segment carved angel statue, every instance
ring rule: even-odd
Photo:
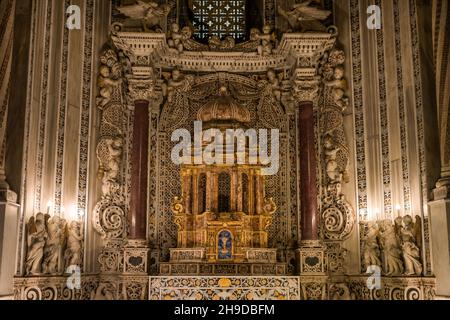
[[[58,274],[59,270],[59,264],[61,260],[62,254],[62,248],[64,244],[65,238],[66,221],[64,219],[60,219],[58,216],[54,216],[47,221],[47,228],[48,236],[45,245],[44,250],[43,273],[53,275]]]
[[[150,0],[149,2],[137,0],[135,4],[129,5],[121,6],[117,8],[121,13],[130,18],[136,20],[141,20],[144,31],[153,31],[158,28],[162,28],[167,17],[170,12],[174,6],[174,3],[168,4],[164,4],[160,5],[156,2]]]
[[[332,95],[336,105],[340,107],[344,112],[348,105],[348,98],[345,97],[345,91],[348,86],[347,82],[344,77],[344,67],[340,65],[334,69],[334,79],[329,81],[325,81],[325,85],[333,87]]]
[[[277,75],[274,70],[270,69],[269,69],[267,73],[267,79],[269,83],[270,88],[272,91],[277,101],[281,101],[281,95],[282,89],[280,85],[280,83],[282,79],[283,74]]]
[[[180,26],[176,23],[175,23],[171,25],[171,29],[169,33],[168,44],[169,49],[174,52],[178,53],[182,53],[184,49],[183,43],[182,43],[184,35],[182,30],[180,30]]]
[[[113,79],[111,76],[111,72],[109,67],[105,65],[100,66],[98,81],[98,86],[100,90],[100,96],[97,101],[98,101],[98,106],[101,110],[108,104],[111,99],[113,87],[120,85],[123,81],[120,79]]]
[[[320,22],[327,19],[331,15],[331,11],[321,9],[315,6],[311,6],[312,2],[318,2],[311,0],[303,0],[302,2],[293,6],[291,10],[287,12],[279,6],[278,10],[279,14],[287,20],[290,26],[294,32],[300,32],[313,31],[324,32],[328,29]]]
[[[82,240],[83,240],[81,224],[79,221],[73,221],[68,225],[67,236],[67,247],[65,251],[64,257],[65,261],[65,269],[73,265],[80,266],[82,262]]]
[[[121,76],[122,73],[121,70],[122,67],[118,60],[116,53],[112,50],[106,50],[100,59],[102,64],[99,69],[99,74],[97,80],[97,84],[99,88],[99,96],[97,99],[97,104],[100,109],[103,109],[111,100],[114,87],[118,86],[122,83]]]
[[[339,170],[339,167],[337,161],[337,153],[339,152],[340,148],[336,146],[331,135],[326,135],[324,138],[324,152],[325,156],[326,168],[327,175],[331,183],[341,182],[342,178],[342,174]]]
[[[175,91],[179,88],[183,87],[187,80],[183,74],[177,69],[174,69],[171,74],[167,81],[167,86],[163,88],[163,93],[167,96],[167,100],[169,103],[173,102],[175,94]]]
[[[273,37],[271,33],[271,29],[270,25],[265,24],[263,28],[263,32],[262,34],[258,33],[257,37],[261,42],[257,49],[259,54],[263,56],[267,56],[271,54],[273,49],[273,45],[272,43]]]
[[[26,275],[37,275],[42,273],[42,263],[44,255],[44,250],[45,242],[47,238],[47,233],[45,223],[45,217],[43,213],[39,213],[35,216],[31,217],[27,225],[27,247],[26,270]]]
[[[103,195],[107,196],[111,194],[117,186],[117,181],[120,170],[120,163],[123,150],[123,139],[120,137],[116,137],[114,138],[106,138],[101,141],[97,148],[97,156],[100,162],[100,166],[98,174],[101,179],[103,184],[102,189]]]
[[[414,227],[414,224],[411,216],[407,215],[403,217],[403,227],[399,228],[400,234],[401,246],[403,259],[405,266],[405,275],[421,275],[422,271],[422,265],[421,261],[420,249],[417,244],[418,243],[417,238],[420,238],[420,232],[418,235]],[[416,217],[416,224],[420,224],[420,217]]]
[[[393,224],[391,220],[385,220],[381,222],[380,242],[384,259],[384,268],[386,275],[400,275],[404,272],[403,262],[401,258],[401,252],[397,237],[395,233],[395,229]]]
[[[375,222],[369,222],[367,235],[366,237],[364,251],[364,264],[366,268],[373,265],[381,266],[380,254],[380,250],[379,245],[377,240],[379,233],[379,225]]]

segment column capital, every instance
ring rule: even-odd
[[[309,77],[304,77],[302,69],[296,69],[294,78],[292,82],[292,93],[296,102],[300,104],[310,102],[314,104],[312,105],[317,105],[318,103],[320,88],[320,77],[315,77],[317,76],[312,77],[308,76]]]
[[[149,79],[137,79],[133,78],[128,80],[128,96],[130,104],[134,106],[137,101],[143,101],[150,102],[155,95],[154,90],[154,82]]]
[[[155,90],[156,80],[155,80],[153,68],[145,66],[136,66],[132,68],[132,75],[128,77],[128,96],[130,104],[133,105],[138,101],[145,101],[149,102],[157,96]]]

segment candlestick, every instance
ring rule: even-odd
[[[398,203],[395,207],[397,213],[397,217],[400,217],[400,213],[401,207]]]
[[[51,201],[48,201],[47,204],[47,215],[50,215],[50,210],[53,205]]]

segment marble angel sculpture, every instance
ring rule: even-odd
[[[279,14],[288,21],[290,26],[294,32],[300,32],[313,31],[324,32],[328,29],[320,22],[327,19],[331,15],[331,11],[321,9],[315,6],[311,6],[312,2],[318,2],[311,0],[304,0],[300,3],[294,5],[290,11],[286,11],[280,7],[278,9]]]
[[[419,246],[416,244],[420,243],[420,232],[418,233],[416,229],[411,216],[407,215],[403,217],[403,226],[399,229],[403,260],[405,265],[405,275],[421,275],[422,269],[420,250]],[[416,224],[420,226],[420,218],[416,216]]]
[[[257,35],[258,38],[261,42],[257,49],[259,55],[266,56],[270,55],[272,53],[273,47],[272,40],[273,38],[271,27],[270,25],[264,25],[263,29],[263,33]]]
[[[176,69],[174,69],[171,74],[167,81],[167,85],[164,89],[163,91],[166,96],[167,94],[167,102],[172,103],[174,99],[175,93],[175,91],[179,88],[183,87],[187,80],[180,70]]]
[[[348,98],[345,97],[345,90],[347,90],[348,86],[346,79],[344,77],[345,72],[344,68],[341,64],[334,69],[334,79],[325,82],[326,85],[332,87],[333,89],[332,93],[334,101],[335,101],[336,105],[340,107],[343,112],[347,109],[348,105]]]
[[[181,30],[179,24],[175,23],[171,25],[171,28],[169,33],[167,42],[169,47],[170,51],[177,53],[181,53],[184,51],[183,40],[184,35],[182,30]]]
[[[98,174],[102,181],[102,191],[104,196],[110,196],[118,187],[118,182],[117,182],[120,170],[120,165],[123,149],[123,139],[120,137],[113,138],[104,138],[97,148],[97,156],[100,162],[100,166]]]
[[[384,270],[387,275],[400,275],[404,272],[403,262],[401,256],[401,251],[395,231],[394,226],[391,220],[385,220],[381,222],[380,241],[383,255],[384,259]]]
[[[37,275],[42,273],[42,263],[44,255],[44,248],[47,237],[47,232],[45,222],[45,217],[43,213],[39,213],[35,216],[31,217],[27,225],[27,246],[26,269],[26,275]]]
[[[61,261],[62,255],[62,248],[63,248],[65,239],[66,221],[62,219],[57,216],[54,216],[47,221],[47,228],[48,236],[45,243],[44,250],[43,273],[46,274],[50,274],[54,275],[59,273],[59,266]]]
[[[135,4],[129,5],[121,6],[117,8],[121,13],[130,18],[136,20],[141,20],[144,31],[153,31],[156,29],[161,29],[168,15],[172,9],[174,5],[172,4],[162,4],[160,5],[156,2],[152,1],[148,2],[137,0]]]
[[[269,83],[270,88],[277,101],[281,101],[281,97],[282,89],[280,83],[282,80],[283,75],[281,72],[278,76],[273,69],[269,69],[267,73],[267,80]]]
[[[372,265],[381,266],[380,254],[380,250],[379,245],[377,240],[379,233],[379,225],[375,222],[369,222],[368,229],[365,242],[364,251],[363,255],[365,268],[367,268]]]
[[[99,74],[97,80],[97,84],[99,88],[99,95],[97,99],[97,103],[98,107],[102,110],[111,100],[114,88],[118,86],[122,83],[121,74],[122,76],[122,65],[118,60],[117,56],[113,50],[107,50],[102,56],[100,60],[102,64],[99,69]]]
[[[341,149],[335,144],[331,135],[327,134],[324,138],[324,150],[326,166],[326,172],[329,179],[331,183],[341,182],[342,178],[342,174],[339,169],[337,161],[337,154]]]
[[[82,234],[81,221],[73,221],[68,225],[67,236],[67,245],[64,256],[65,260],[65,269],[71,266],[81,266],[82,260],[82,242],[83,238]]]

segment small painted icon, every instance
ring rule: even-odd
[[[232,235],[230,231],[224,230],[219,233],[218,238],[218,258],[219,260],[223,260],[232,259]]]

